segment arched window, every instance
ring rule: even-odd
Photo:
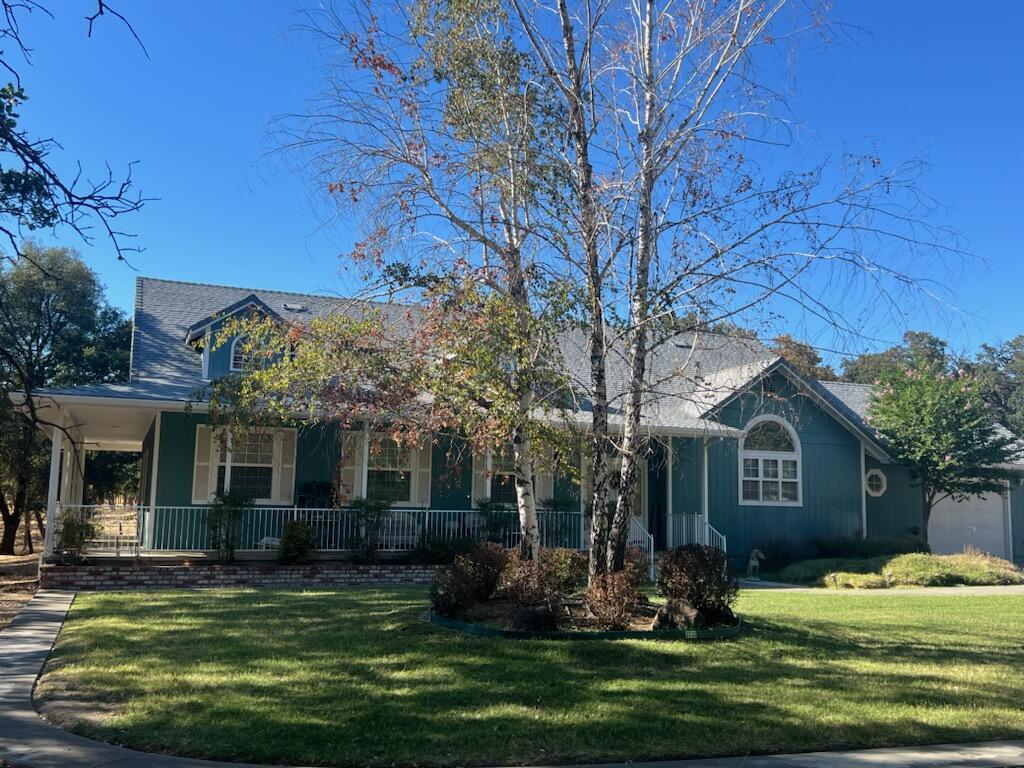
[[[740,503],[748,505],[799,506],[802,499],[800,443],[795,431],[786,421],[776,416],[766,415],[753,419],[747,426],[739,449]]]
[[[231,371],[239,372],[246,368],[251,361],[251,357],[244,348],[245,340],[241,337],[236,337],[232,342],[230,368]]]

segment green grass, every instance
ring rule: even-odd
[[[782,582],[839,588],[869,588],[950,586],[957,585],[978,586],[1024,584],[1024,573],[1008,561],[976,551],[953,555],[934,555],[922,553],[903,554],[897,556],[860,559],[816,559],[797,562],[766,578],[775,579]]]
[[[738,606],[755,630],[735,641],[700,644],[680,641],[514,641],[465,637],[426,624],[426,590],[408,588],[383,590],[130,592],[85,594],[77,597],[39,690],[42,698],[64,689],[75,699],[114,707],[115,714],[99,724],[78,724],[78,732],[143,749],[243,761],[327,765],[502,765],[775,752],[1024,737],[1024,601],[1017,597],[902,597],[744,592]]]

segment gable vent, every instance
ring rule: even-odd
[[[284,302],[282,305],[285,310],[293,312],[305,312],[309,310],[305,305],[298,303],[294,303]]]

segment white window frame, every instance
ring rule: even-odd
[[[738,441],[738,482],[737,487],[739,504],[744,506],[803,507],[802,468],[802,453],[800,441],[795,429],[783,418],[769,413],[754,418],[745,426],[743,435]],[[745,500],[743,492],[743,482],[754,478],[744,478],[744,459],[754,459],[758,461],[758,478],[759,496],[763,496],[763,483],[765,479],[761,468],[765,459],[779,461],[779,476],[773,479],[779,484],[779,500]],[[748,434],[757,425],[766,422],[773,422],[783,427],[789,435],[794,447],[794,452],[753,450],[745,450],[744,445]],[[796,469],[797,501],[786,501],[781,499],[782,477],[782,460],[796,460]],[[787,483],[795,480],[786,480]]]
[[[226,437],[223,452],[216,442],[220,439],[212,428],[206,433],[201,433],[197,428],[196,447],[197,456],[199,449],[199,439],[201,434],[208,434],[210,441],[210,466],[208,472],[209,499],[197,498],[194,487],[192,504],[207,504],[216,494],[218,474],[220,466],[225,466],[224,493],[230,492],[231,484],[231,471],[233,466],[231,445],[232,439],[230,432]],[[282,481],[282,476],[285,465],[295,468],[298,442],[297,430],[293,428],[277,428],[270,431],[272,438],[272,464],[247,464],[237,466],[270,466],[272,473],[271,497]],[[292,441],[292,454],[289,458],[282,455],[281,446],[283,442],[281,436],[286,432],[296,433]],[[285,502],[272,498],[253,498],[253,504],[261,506],[283,506]],[[295,473],[292,469],[292,487],[290,497],[294,501],[294,491]]]
[[[865,474],[865,479],[864,483],[866,492],[870,497],[877,498],[883,496],[887,490],[887,477],[881,469],[873,468]],[[881,487],[877,492],[872,490],[870,484],[871,477],[878,477],[881,481]]]
[[[418,458],[416,449],[412,447],[399,445],[407,454],[407,466],[405,470],[409,476],[409,495],[407,499],[390,501],[391,506],[404,507],[410,507],[414,505],[414,499],[418,498],[417,493],[417,467],[416,463]],[[384,433],[369,433],[365,458],[363,495],[369,500],[369,473],[376,470],[391,471],[396,471],[389,467],[374,466],[374,452],[371,445],[374,441],[386,439],[397,443],[393,438]]]
[[[511,455],[510,461],[512,466],[511,471],[496,468],[497,463],[497,452],[493,450],[488,450],[487,461],[487,484],[488,498],[493,501],[494,480],[500,476],[503,477],[511,478],[512,486],[514,492],[514,496],[518,496],[515,490],[515,482],[516,474],[515,467],[514,446],[510,441],[506,448]],[[513,504],[518,503],[514,501]]]
[[[230,348],[229,368],[231,372],[242,372],[243,368],[242,365],[235,366],[236,347],[240,342],[244,342],[244,339],[240,336],[236,336],[232,341]],[[240,356],[244,358],[244,351],[245,350],[239,352]],[[242,363],[244,365],[244,360],[243,358]]]

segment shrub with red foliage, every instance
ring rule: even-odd
[[[632,611],[643,599],[632,568],[628,568],[620,571],[602,574],[596,577],[586,592],[586,604],[600,629],[611,630],[622,630],[628,628]]]

